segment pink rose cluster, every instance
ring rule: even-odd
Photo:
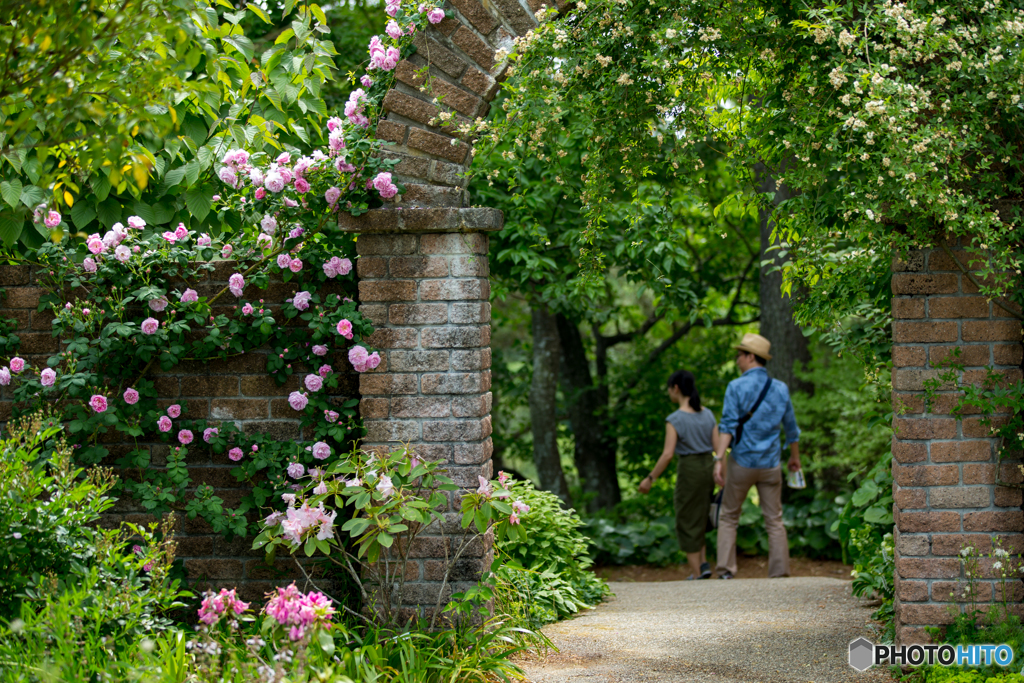
[[[323,264],[323,270],[326,276],[332,279],[340,275],[347,275],[352,269],[352,262],[347,258],[340,258],[336,256]]]
[[[312,297],[312,293],[305,291],[301,291],[296,294],[292,300],[292,303],[295,308],[300,311],[306,311],[309,307],[309,303]]]
[[[277,588],[277,595],[272,595],[265,608],[264,612],[288,631],[289,638],[293,641],[299,641],[310,631],[319,628],[328,629],[332,628],[331,619],[336,610],[331,604],[331,600],[320,592],[312,591],[307,594],[300,593],[294,583],[286,588]]]
[[[389,46],[385,47],[379,36],[373,36],[370,41],[369,45],[370,61],[366,69],[371,70],[381,69],[385,71],[391,71],[396,67],[400,58],[400,52],[398,48],[394,46]]]
[[[238,598],[234,589],[229,590],[225,588],[218,593],[207,592],[198,611],[200,621],[208,626],[215,625],[224,615],[240,615],[248,609],[249,605]]]
[[[350,95],[345,105],[344,110],[345,115],[353,125],[367,128],[370,123],[369,118],[365,116],[364,111],[367,104],[365,93],[362,89],[355,89]]]
[[[380,172],[372,181],[372,185],[379,193],[383,199],[388,199],[392,198],[398,193],[398,189],[392,180],[392,174],[388,172]]]
[[[366,349],[359,344],[350,349],[348,356],[350,362],[357,372],[363,372],[376,368],[380,363],[381,360],[378,352],[368,353]]]

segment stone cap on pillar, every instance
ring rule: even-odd
[[[503,226],[503,212],[493,208],[382,208],[371,210],[359,216],[355,216],[342,212],[339,217],[339,227],[343,232],[365,233],[458,233],[499,231]]]

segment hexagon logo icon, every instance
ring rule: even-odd
[[[851,642],[849,646],[849,665],[861,673],[871,667],[873,663],[873,655],[874,645],[866,639],[862,637],[856,640]]]

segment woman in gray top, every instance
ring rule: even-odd
[[[674,456],[678,456],[676,485],[674,499],[676,518],[676,531],[680,549],[684,551],[693,573],[688,579],[710,578],[712,573],[704,548],[707,520],[714,487],[713,472],[713,453],[719,437],[716,419],[712,412],[701,405],[693,374],[683,370],[672,373],[668,381],[668,396],[679,408],[666,418],[666,430],[663,452],[652,472],[641,483],[639,489],[642,494],[648,493],[653,483],[667,467]]]

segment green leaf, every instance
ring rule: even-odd
[[[393,537],[389,534],[385,532],[381,532],[378,536],[378,541],[380,545],[386,548],[390,548],[393,543]]]
[[[118,200],[114,197],[106,197],[108,198],[98,204],[96,208],[98,220],[107,230],[115,223],[121,220],[122,209]]]
[[[209,186],[202,188],[192,188],[187,191],[185,196],[186,206],[193,217],[200,221],[204,220],[210,212],[212,205],[212,199],[213,191]]]
[[[242,35],[236,35],[232,36],[224,37],[224,41],[236,48],[240,52],[242,53],[246,61],[252,60],[254,53],[254,47],[252,42],[246,37]]]
[[[70,213],[75,226],[83,230],[97,215],[95,210],[90,204],[85,201],[77,201],[74,205]]]
[[[38,205],[47,201],[47,193],[43,190],[33,185],[28,185],[23,188],[20,197],[21,202],[27,207],[31,209]]]
[[[279,35],[275,41],[275,45],[285,43],[293,37],[294,37],[294,32],[292,28],[288,28]]]
[[[165,185],[169,188],[178,185],[185,176],[186,171],[185,167],[178,167],[167,172],[164,178]]]
[[[268,24],[272,24],[271,20],[262,9],[252,3],[248,3],[247,8],[259,17],[263,21]]]
[[[6,214],[0,214],[0,238],[7,247],[11,247],[18,239],[21,235],[24,226],[24,222]]]
[[[330,633],[324,629],[320,629],[318,635],[318,643],[325,654],[329,656],[333,655],[335,648],[334,640]]]
[[[876,498],[879,492],[877,484],[872,480],[867,480],[853,495],[851,501],[854,507],[860,508],[866,505]]]
[[[315,535],[310,535],[305,543],[304,547],[304,551],[307,557],[312,556],[316,549]]]
[[[891,511],[879,505],[875,505],[868,508],[865,512],[863,517],[866,522],[877,524],[892,524],[893,520]]]
[[[7,181],[0,183],[0,193],[5,201],[13,208],[16,208],[22,193],[23,187],[20,180],[15,179],[8,182]]]

